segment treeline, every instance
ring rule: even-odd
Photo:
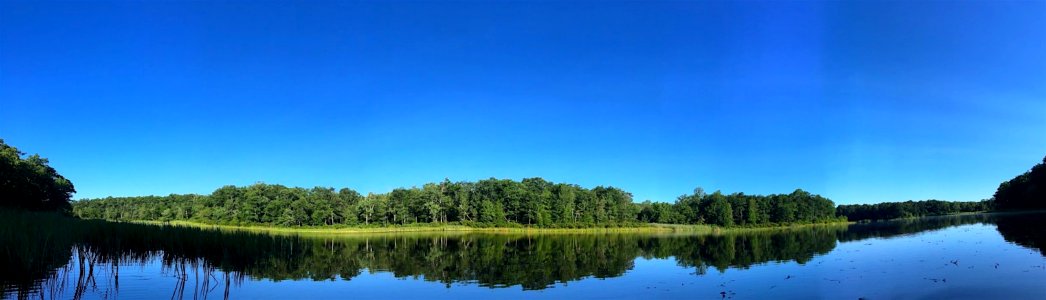
[[[723,226],[739,225],[746,226],[755,225],[824,222],[835,218],[835,206],[831,200],[799,189],[790,194],[760,195],[747,195],[743,193],[736,193],[725,195],[718,191],[707,195],[702,189],[698,188],[692,194],[680,196],[675,203],[655,203],[648,201],[639,204],[640,210],[638,217],[640,222],[689,224],[713,224]]]
[[[0,207],[34,210],[68,211],[70,207],[69,201],[75,190],[72,183],[61,175],[53,168],[48,165],[48,160],[36,154],[28,156],[14,147],[8,145],[0,138]]]
[[[837,215],[846,217],[850,221],[873,220],[882,220],[913,217],[931,216],[935,216],[967,212],[982,212],[992,210],[992,202],[988,200],[973,202],[957,202],[934,200],[926,200],[924,201],[888,202],[873,204],[839,205],[836,209]]]
[[[93,199],[77,201],[73,206],[74,214],[82,218],[95,218],[113,220],[186,220],[217,224],[294,226],[369,225],[377,226],[425,223],[453,223],[474,226],[512,226],[567,227],[616,226],[643,223],[709,224],[724,226],[827,221],[835,218],[832,200],[800,190],[786,195],[757,196],[740,194],[705,193],[699,189],[694,194],[681,196],[675,203],[634,203],[631,194],[615,187],[584,188],[573,184],[553,183],[540,178],[528,178],[521,181],[492,178],[475,182],[453,182],[446,180],[417,187],[396,189],[388,193],[362,195],[349,188],[338,189],[319,187],[308,189],[266,184],[256,184],[244,187],[225,186],[208,195],[178,195]]]
[[[421,223],[442,223],[457,222],[466,224],[551,226],[557,224],[617,224],[634,222],[637,211],[630,194],[618,188],[601,186],[589,189],[575,185],[551,183],[540,178],[529,178],[521,181],[490,179],[473,182],[452,182],[448,180],[410,188],[398,188],[388,193],[362,195],[349,188],[338,189],[319,187],[309,189],[267,184],[256,184],[244,187],[226,186],[218,189],[209,195],[181,195],[94,199],[78,201],[74,206],[75,215],[85,218],[99,218],[115,220],[190,220],[221,224],[250,225],[256,224],[290,226],[353,225],[399,225]]]
[[[1046,158],[1044,158],[1042,163],[1036,165],[1026,172],[1008,181],[1001,183],[993,197],[997,209],[1002,210],[1039,210],[1046,209]]]

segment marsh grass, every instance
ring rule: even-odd
[[[419,233],[462,232],[520,234],[539,234],[624,233],[713,233],[715,227],[706,225],[650,224],[646,224],[631,226],[608,227],[570,228],[507,227],[479,227],[454,224],[420,224],[389,226],[355,227],[286,227],[218,225],[186,221],[159,222],[155,221],[140,221],[134,223],[164,226],[177,226],[224,231],[238,231],[264,233],[316,235],[341,235],[385,233]]]
[[[173,266],[182,270],[186,268],[206,268],[239,271],[255,268],[261,258],[282,257],[295,257],[299,240],[293,236],[279,236],[248,232],[223,232],[183,226],[155,225],[77,219],[55,213],[0,210],[0,260],[3,270],[0,274],[0,296],[15,292],[20,299],[38,293],[48,284],[59,282],[71,271],[79,276],[73,297],[78,299],[89,285],[95,285],[93,278],[96,270],[117,270],[118,265],[137,264],[142,265],[159,256],[165,266]],[[78,270],[69,270],[69,266],[77,266]]]
[[[536,227],[524,227],[520,226],[510,227],[487,226],[481,227],[456,224],[421,224],[359,227],[336,226],[311,227],[249,226],[225,225],[219,225],[187,221],[172,221],[168,222],[150,221],[137,221],[133,223],[163,226],[180,226],[229,232],[234,231],[290,235],[321,236],[327,235],[342,236],[377,234],[418,233],[467,233],[518,234],[602,234],[625,233],[664,234],[724,234],[744,232],[750,232],[784,230],[815,226],[845,226],[852,223],[844,220],[832,220],[827,222],[795,224],[778,224],[763,226],[739,227],[723,227],[701,224],[696,225],[647,223],[627,224],[607,227],[558,228]]]

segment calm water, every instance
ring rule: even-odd
[[[851,225],[811,227],[721,235],[612,234],[494,235],[490,234],[374,235],[363,237],[301,237],[170,229],[144,233],[141,226],[120,233],[125,239],[105,239],[101,233],[64,243],[53,261],[35,257],[19,258],[2,272],[4,298],[41,298],[214,299],[364,298],[387,299],[417,298],[488,299],[527,298],[576,299],[580,298],[749,299],[1046,299],[1046,214],[1019,214],[1015,215],[969,215]]]

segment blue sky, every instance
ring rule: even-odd
[[[29,153],[41,153],[78,187],[76,198],[177,193],[207,193],[222,185],[264,182],[298,186],[347,186],[366,193],[442,180],[539,177],[586,186],[611,185],[633,192],[637,200],[670,201],[693,188],[763,194],[804,189],[846,204],[915,199],[977,200],[989,197],[1000,182],[1030,168],[1046,155],[1046,2],[965,1],[521,2],[182,2],[176,1],[88,2],[2,1],[0,5],[0,138]]]

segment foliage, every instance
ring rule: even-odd
[[[454,222],[499,225],[513,224],[546,227],[580,224],[615,224],[635,222],[638,210],[630,194],[618,188],[599,186],[589,190],[576,185],[551,183],[540,178],[529,178],[519,181],[492,178],[475,182],[452,182],[448,180],[425,184],[421,187],[397,188],[388,193],[362,195],[346,187],[335,193],[333,188],[317,187],[310,189],[260,183],[244,187],[227,186],[219,188],[209,195],[181,195],[108,198],[76,201],[73,212],[79,217],[115,220],[155,220],[159,221],[186,220],[221,224],[250,225],[258,224],[288,226],[365,225],[392,225]]]
[[[872,204],[840,205],[836,208],[836,212],[839,216],[843,216],[851,221],[874,220],[882,220],[902,218],[929,216],[935,216],[967,212],[978,212],[989,211],[991,208],[991,201],[967,202],[953,202],[937,200],[927,200],[923,201],[887,202]]]
[[[50,162],[36,154],[27,156],[16,148],[8,145],[0,138],[0,207],[16,208],[34,210],[67,211],[71,208],[69,202],[71,195],[76,192],[72,183],[47,164]]]
[[[184,220],[216,224],[298,226],[381,226],[426,223],[455,223],[481,227],[494,226],[525,226],[567,228],[615,226],[640,223],[707,224],[722,226],[746,226],[774,224],[823,222],[834,219],[834,205],[829,199],[800,190],[788,194],[761,196],[738,193],[726,195],[719,192],[706,194],[698,188],[693,195],[683,195],[674,203],[651,202],[635,203],[630,193],[617,188],[600,186],[590,189],[571,184],[549,182],[540,178],[528,178],[518,181],[492,178],[475,182],[452,182],[448,180],[410,188],[397,188],[388,193],[362,195],[346,187],[335,193],[333,188],[317,187],[309,189],[259,183],[244,187],[224,186],[207,195],[175,195],[92,199],[77,201],[74,205],[74,214],[80,217],[114,220],[146,220],[161,221]]]
[[[1046,209],[1046,158],[1044,158],[1042,163],[1036,165],[1026,172],[1000,184],[993,198],[996,208],[1000,210],[1039,210]]]
[[[743,193],[735,193],[725,195],[718,191],[708,195],[700,188],[695,190],[693,194],[680,196],[674,206],[675,213],[666,218],[676,218],[683,223],[696,223],[729,226],[733,225],[748,226],[771,224],[810,223],[835,220],[834,203],[829,199],[798,189],[789,194],[755,195],[747,195]]]

